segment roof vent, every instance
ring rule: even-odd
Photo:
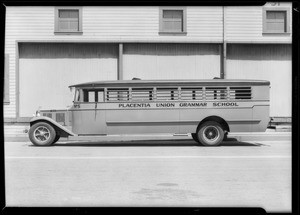
[[[134,77],[134,78],[131,79],[133,80],[142,80],[139,78]]]

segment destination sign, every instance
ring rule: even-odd
[[[200,107],[198,108],[213,107],[236,107],[240,105],[236,102],[209,102],[211,103],[203,102],[163,102],[161,103],[119,103],[118,106],[120,108],[195,108]]]

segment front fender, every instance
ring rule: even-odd
[[[66,133],[70,136],[77,136],[76,134],[66,128],[55,121],[51,118],[44,116],[35,116],[37,117],[33,117],[30,121],[30,125],[32,125],[39,121],[48,122],[51,124],[52,124],[58,129]]]

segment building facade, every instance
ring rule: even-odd
[[[219,6],[209,7],[197,6],[175,7],[145,6],[127,7],[123,6],[71,7],[6,7],[5,52],[5,77],[4,122],[28,122],[32,115],[38,108],[47,109],[63,109],[72,104],[72,92],[68,89],[69,85],[92,81],[109,80],[130,80],[134,77],[144,79],[210,79],[217,77],[228,79],[256,79],[269,80],[271,84],[271,96],[270,117],[291,117],[292,37],[292,3],[267,3],[263,6]]]

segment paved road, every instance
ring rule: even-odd
[[[170,206],[189,207],[245,206],[262,207],[269,212],[291,212],[291,141],[256,141],[242,142],[230,141],[218,147],[200,147],[191,140],[146,140],[148,141],[102,142],[60,142],[52,147],[33,147],[30,142],[5,142],[5,151],[6,195],[7,206],[102,206]]]

